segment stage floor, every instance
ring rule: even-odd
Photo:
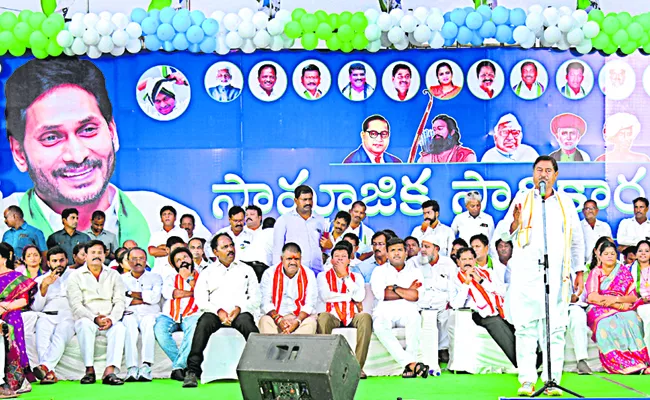
[[[444,373],[439,377],[430,377],[426,379],[403,379],[399,377],[373,377],[360,382],[355,400],[396,400],[398,396],[405,400],[415,399],[420,400],[443,398],[463,400],[488,399],[493,400],[503,397],[515,397],[518,386],[516,375],[473,375]],[[51,386],[43,386],[34,383],[32,392],[20,396],[21,399],[58,400],[81,399],[104,400],[119,400],[123,399],[138,400],[190,399],[195,400],[237,400],[242,399],[238,381],[216,382],[200,386],[195,389],[183,389],[180,382],[164,379],[146,383],[128,383],[120,387],[109,387],[99,384],[82,386],[77,382],[60,382]],[[625,376],[600,373],[588,376],[564,373],[562,384],[586,397],[650,397],[650,380],[648,376]]]

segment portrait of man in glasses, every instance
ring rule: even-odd
[[[373,164],[392,163],[402,163],[401,159],[391,154],[386,151],[390,142],[390,126],[385,117],[376,114],[368,117],[363,121],[362,125],[361,138],[362,142],[360,146],[348,155],[343,161],[343,163],[369,163]]]
[[[494,138],[495,147],[488,150],[482,157],[481,162],[487,163],[516,162],[534,162],[539,155],[536,150],[529,146],[522,143],[523,137],[523,129],[516,117],[509,112],[501,117],[494,128],[489,134]]]

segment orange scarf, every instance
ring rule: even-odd
[[[475,286],[486,302],[490,308],[492,315],[495,311],[495,308],[488,294],[482,286],[482,285],[472,278],[471,284]],[[496,303],[496,309],[501,317],[504,318],[504,314],[499,295],[495,295]],[[491,282],[489,274],[485,272],[480,269],[475,270],[486,279]],[[464,277],[459,271],[458,278],[461,282],[465,282]],[[476,303],[476,301],[472,291],[470,289],[469,294]]]
[[[187,317],[197,312],[198,310],[198,306],[194,304],[194,296],[190,297],[187,305],[181,315],[181,304],[182,298],[176,298],[171,301],[170,308],[170,312],[171,316],[175,322],[179,322],[181,317]],[[184,281],[181,275],[177,274],[174,281],[174,288],[180,290],[185,290]],[[195,281],[198,279],[198,272],[194,271],[192,275]],[[190,291],[194,290],[192,287]]]
[[[275,307],[276,312],[280,312],[281,305],[284,289],[283,281],[284,277],[282,262],[276,268],[273,280],[273,290],[272,301]],[[297,316],[299,316],[301,309],[305,304],[306,300],[306,293],[308,277],[303,267],[301,265],[298,274],[298,297],[295,302],[296,309],[293,313]]]
[[[340,302],[336,303],[328,302],[326,305],[326,310],[329,314],[332,309],[332,303],[334,306],[334,308],[340,320],[344,327],[348,325],[347,317],[348,313],[345,307],[349,307],[350,318],[354,318],[355,312],[355,306],[354,302],[350,301],[348,302]],[[337,288],[337,278],[333,268],[326,273],[326,279],[328,283],[330,290],[334,292],[341,293],[347,292],[347,287],[344,279],[342,283],[341,291],[339,292]],[[356,281],[354,274],[350,273],[349,275],[354,283]]]

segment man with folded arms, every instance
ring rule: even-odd
[[[106,368],[103,375],[103,384],[110,385],[121,385],[125,382],[115,374],[115,369],[121,367],[125,340],[125,328],[121,321],[125,310],[125,288],[119,273],[104,265],[106,247],[104,243],[98,240],[91,240],[85,244],[86,258],[86,265],[75,270],[70,277],[68,281],[67,293],[69,304],[75,319],[75,328],[86,370],[86,374],[81,380],[81,384],[95,384],[96,378],[94,367],[94,354],[95,338],[98,334],[107,336],[108,344],[106,359]]]
[[[360,273],[351,272],[349,266],[352,253],[352,246],[348,243],[339,243],[331,251],[332,268],[319,274],[317,279],[319,296],[326,307],[326,312],[320,313],[318,317],[318,332],[322,334],[331,334],[333,329],[341,327],[351,327],[357,329],[356,357],[361,369],[361,379],[365,379],[366,375],[363,370],[367,355],[372,332],[372,317],[367,313],[362,312],[356,313],[356,309],[365,297],[365,285],[363,277]]]

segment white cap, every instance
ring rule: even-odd
[[[436,239],[435,235],[431,232],[428,232],[422,237],[420,241],[422,242],[426,242],[425,241],[436,246],[440,247],[437,240]]]
[[[497,123],[490,135],[493,135],[498,132],[499,127],[503,127],[508,126],[514,129],[523,130],[516,117],[516,116],[510,113],[504,115],[499,119]]]

